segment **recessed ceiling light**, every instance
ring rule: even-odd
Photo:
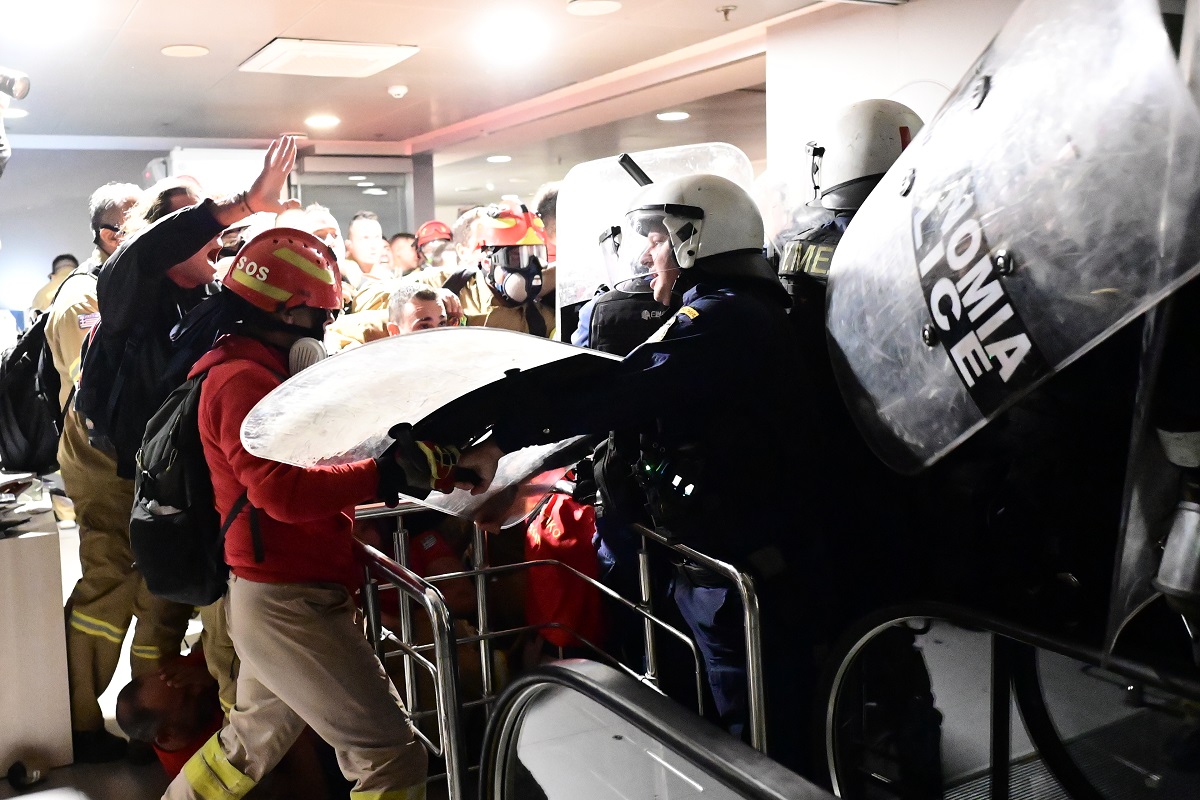
[[[406,96],[409,90],[406,85],[393,85],[388,87],[387,92],[393,99],[401,99]]]
[[[363,78],[376,74],[416,54],[419,50],[417,46],[403,45],[276,38],[253,55],[239,66],[240,71],[325,77]]]
[[[656,114],[658,120],[663,121],[682,121],[687,119],[691,116],[688,112],[678,111],[670,111]]]
[[[340,123],[340,119],[334,115],[326,114],[317,114],[309,117],[305,120],[305,124],[309,127],[319,129],[324,129],[336,127]]]
[[[371,187],[375,186],[375,182],[365,181],[361,181],[357,183],[357,187]]]
[[[456,187],[455,190],[457,192],[467,192],[478,191],[477,187]]]
[[[494,183],[488,181],[485,185],[485,189],[490,192],[491,191],[495,191],[495,187]]]
[[[493,155],[486,158],[487,163],[507,163],[512,161],[512,157],[507,155]]]
[[[11,108],[4,109],[2,115],[4,119],[20,119],[28,116],[28,111],[24,109],[9,107]]]
[[[375,187],[377,188],[368,188],[363,190],[363,193],[367,195],[380,196],[387,195],[387,191],[386,189]]]
[[[567,9],[568,13],[579,16],[597,16],[612,13],[621,9],[622,5],[618,0],[568,0]]]
[[[510,178],[509,181],[510,183],[519,184],[524,184],[529,182],[528,179],[518,177],[516,178]]]
[[[507,201],[515,202],[519,202],[520,199],[518,195],[512,194],[504,194],[506,195],[501,195],[501,199]]]
[[[164,56],[180,58],[188,58],[201,57],[206,55],[210,52],[208,48],[200,45],[193,45],[181,44],[179,45],[172,45],[163,47],[160,51]]]
[[[366,176],[362,175],[351,175],[353,176],[348,176],[348,180],[353,181],[362,181],[366,179]]]

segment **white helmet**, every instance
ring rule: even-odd
[[[839,210],[857,209],[924,124],[919,116],[905,105],[891,100],[871,99],[852,104],[841,111],[830,129],[827,141],[809,143],[813,159],[813,176],[814,188],[823,207]]]
[[[698,174],[647,185],[636,195],[626,216],[633,231],[644,237],[653,230],[666,230],[679,267],[686,269],[692,267],[697,260],[720,254],[748,250],[761,251],[764,243],[764,227],[760,212],[746,191],[728,179],[713,174]]]

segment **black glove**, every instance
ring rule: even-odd
[[[433,489],[449,493],[459,476],[455,466],[460,455],[458,448],[413,439],[412,426],[406,422],[393,427],[388,433],[396,440],[376,461],[379,475],[379,497],[390,506],[398,503],[398,495],[402,494],[424,500]]]

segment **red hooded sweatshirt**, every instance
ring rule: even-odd
[[[249,507],[244,508],[225,534],[225,559],[238,578],[267,583],[341,583],[353,591],[362,581],[352,550],[353,507],[376,497],[378,474],[372,459],[333,467],[301,468],[258,458],[245,451],[240,439],[241,424],[255,404],[281,383],[288,373],[286,353],[256,340],[233,334],[224,336],[192,367],[191,376],[208,371],[202,389],[198,415],[202,445],[211,471],[216,508],[223,521],[244,490],[256,510],[265,558],[256,563],[251,536]]]

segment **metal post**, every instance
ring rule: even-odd
[[[656,627],[653,621],[647,617],[643,618],[645,656],[643,666],[645,679],[654,686],[658,686],[658,668]],[[649,555],[644,536],[638,551],[639,582],[640,596],[639,608],[648,614],[653,613],[652,602],[652,587]]]
[[[478,628],[481,635],[489,633],[487,574],[479,573],[475,575]],[[487,637],[479,641],[481,660],[481,672],[483,695],[490,698],[494,692],[494,681],[491,640]],[[472,563],[474,571],[486,568],[488,560],[486,533],[477,525],[473,525],[473,554]]]
[[[682,544],[668,540],[665,536],[645,526],[638,524],[633,527],[645,538],[652,539],[710,570],[728,579],[738,590],[742,601],[745,635],[749,725],[752,746],[764,754],[767,749],[767,738],[765,704],[765,691],[763,679],[761,618],[757,595],[752,578],[726,562],[720,561]]]
[[[419,697],[417,682],[416,667],[408,653],[404,652],[403,659],[405,691],[410,710],[416,711]],[[414,640],[412,617],[412,610],[409,600],[402,592],[398,592],[398,605],[401,627],[401,641],[411,644]],[[409,568],[409,541],[408,532],[403,523],[403,516],[398,516],[395,543],[395,560],[405,568]]]
[[[382,663],[384,656],[382,628],[378,586],[372,577],[368,568],[364,567],[364,585],[363,590],[365,613],[368,630],[368,636],[375,650],[377,656]]]
[[[1010,739],[1011,735],[1011,694],[1010,690],[1013,672],[1013,643],[1004,636],[993,634],[992,640],[991,691],[991,775],[990,800],[1008,800],[1011,753]]]

